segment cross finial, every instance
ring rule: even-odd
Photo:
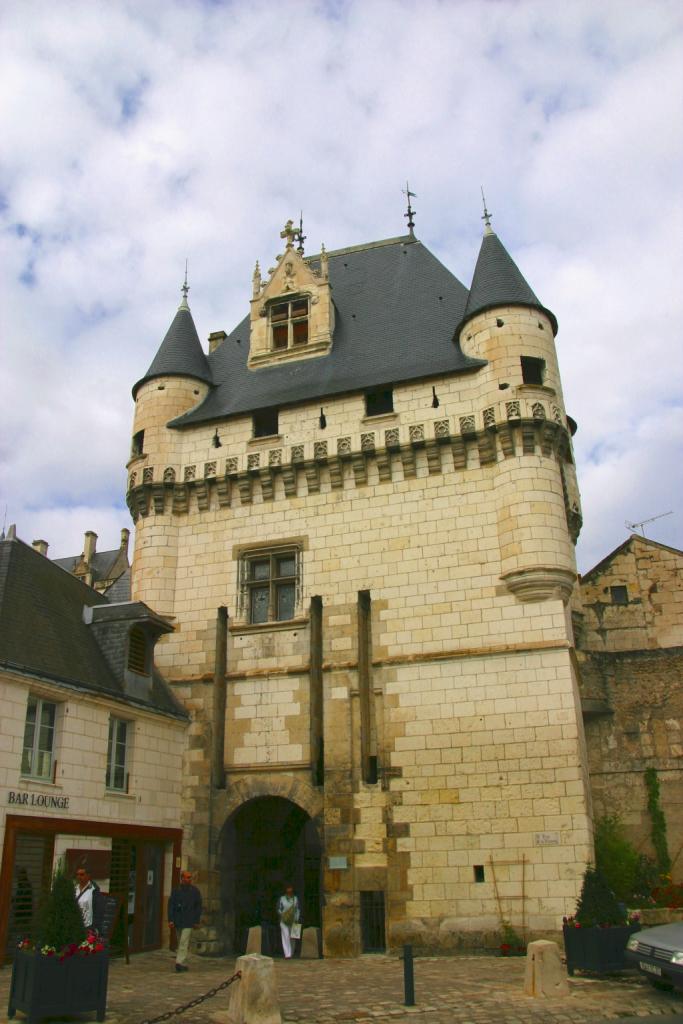
[[[408,203],[407,211],[404,215],[408,220],[409,236],[414,238],[414,219],[415,212],[412,208],[410,202],[411,198],[417,198],[416,194],[410,191],[409,184],[410,183],[406,182],[406,189],[401,191],[406,195]]]
[[[184,283],[181,289],[183,296],[180,304],[179,309],[189,309],[187,298],[189,290],[189,287],[187,279],[188,271],[188,261],[186,258],[185,274]]]
[[[487,209],[483,186],[481,186],[481,190],[483,203],[483,209],[484,211],[481,219],[483,219],[485,224],[485,234],[494,234],[491,225],[491,215]]]
[[[296,237],[297,233],[293,226],[293,222],[291,219],[286,222],[284,229],[280,233],[280,237],[287,239],[286,245],[288,249],[293,247],[293,243]]]

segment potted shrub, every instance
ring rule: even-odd
[[[564,919],[563,932],[568,974],[573,975],[575,969],[587,970],[600,974],[623,970],[627,967],[624,958],[624,952],[630,935],[639,929],[638,914],[629,919],[624,905],[619,903],[600,872],[589,866],[585,871],[583,884],[575,915]]]
[[[14,959],[7,1016],[13,1018],[19,1009],[33,1022],[42,1017],[67,1015],[96,1011],[98,1022],[105,1018],[108,971],[108,952],[104,942],[92,931],[86,933],[75,897],[73,883],[59,868],[54,877],[51,890],[40,910],[33,937],[24,937],[20,942]]]
[[[500,949],[502,956],[514,956],[525,955],[526,948],[522,939],[508,921],[504,920],[501,923],[502,927],[501,929],[502,935]]]

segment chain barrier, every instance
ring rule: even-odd
[[[221,991],[226,989],[236,981],[241,978],[241,971],[239,971],[219,985],[204,994],[199,996],[187,1003],[153,1018],[146,1019],[140,1022],[140,1024],[159,1024],[181,1014],[194,1007],[215,996]]]

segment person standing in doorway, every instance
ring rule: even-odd
[[[292,930],[299,933],[300,917],[300,909],[299,902],[292,885],[287,884],[283,895],[279,898],[277,907],[280,924],[281,936],[284,957],[288,959],[292,957]]]
[[[173,890],[168,900],[168,914],[169,928],[175,932],[177,940],[175,969],[177,973],[189,970],[186,963],[192,930],[198,928],[202,910],[202,902],[201,895],[197,887],[192,884],[192,873],[186,870],[181,872],[180,879],[180,886]]]
[[[89,929],[93,928],[93,901],[96,893],[100,891],[96,883],[92,880],[86,866],[79,866],[75,873],[75,893],[85,928]]]

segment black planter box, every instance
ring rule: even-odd
[[[599,974],[605,974],[623,970],[630,966],[625,960],[624,954],[628,940],[633,933],[641,930],[639,925],[618,926],[605,928],[595,927],[575,927],[564,925],[563,931],[568,974],[573,975],[575,969],[590,971]]]
[[[83,956],[78,954],[61,961],[55,956],[47,957],[37,953],[18,950],[14,959],[8,1008],[8,1018],[14,1017],[17,1010],[21,1010],[31,1023],[43,1017],[67,1015],[97,1011],[97,1021],[105,1021],[109,958],[106,952]]]

